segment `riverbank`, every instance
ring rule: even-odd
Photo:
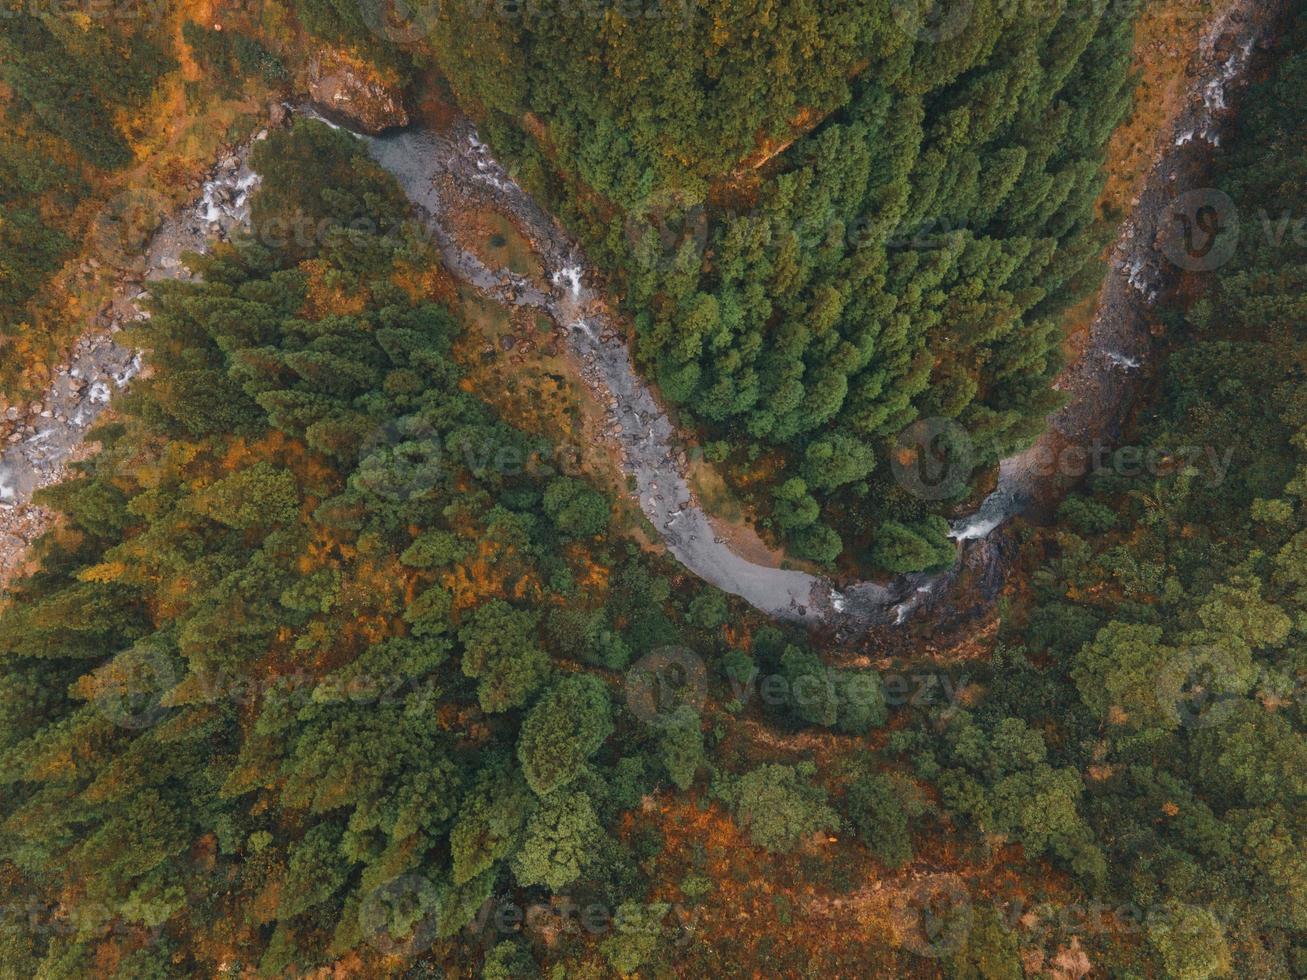
[[[1181,241],[1195,191],[1202,190],[1211,157],[1233,115],[1238,92],[1252,73],[1258,52],[1272,46],[1274,29],[1284,9],[1280,1],[1234,0],[1206,26],[1186,75],[1191,81],[1161,139],[1151,167],[1112,248],[1107,273],[1098,294],[1091,323],[1078,352],[1055,383],[1069,398],[1029,449],[1002,462],[997,486],[973,514],[954,523],[953,533],[962,545],[959,562],[946,583],[966,579],[981,601],[971,604],[975,610],[996,598],[1005,585],[1007,560],[1017,549],[1006,524],[1015,516],[1046,520],[1069,490],[1084,480],[1096,457],[1119,441],[1151,377],[1158,341],[1154,306],[1176,288],[1192,264],[1185,261]],[[934,587],[919,604],[933,622],[966,623],[944,599],[949,589]]]
[[[1135,401],[1151,350],[1151,307],[1177,275],[1164,265],[1171,202],[1201,168],[1230,113],[1231,89],[1249,68],[1254,51],[1274,20],[1272,7],[1239,0],[1224,10],[1204,32],[1190,72],[1189,97],[1177,112],[1135,210],[1118,237],[1086,346],[1057,383],[1071,397],[1033,447],[1002,464],[998,486],[976,513],[953,524],[961,551],[956,567],[942,574],[902,576],[888,583],[862,582],[839,588],[819,575],[751,563],[718,534],[690,489],[685,451],[670,419],[631,363],[630,353],[580,248],[490,155],[469,121],[456,119],[442,136],[417,130],[368,140],[373,156],[398,179],[412,200],[427,212],[451,272],[502,303],[539,309],[561,326],[587,385],[608,410],[608,435],[618,443],[640,507],[678,561],[700,577],[774,617],[829,627],[847,638],[876,625],[900,626],[919,612],[957,614],[947,600],[962,579],[978,598],[967,606],[976,615],[1003,589],[1003,542],[985,540],[996,529],[1037,502],[1055,501],[1081,474],[1041,465],[1046,455],[1059,460],[1067,447],[1116,438]],[[501,210],[527,235],[552,289],[547,290],[506,270],[492,270],[451,234],[441,217],[448,209],[442,186]]]
[[[942,574],[902,576],[888,583],[862,582],[839,588],[821,575],[751,562],[718,533],[690,488],[687,454],[669,417],[633,365],[629,349],[581,249],[491,155],[468,120],[455,116],[440,134],[416,128],[381,136],[358,136],[427,217],[433,239],[452,275],[504,306],[543,313],[557,324],[584,383],[605,410],[605,434],[617,447],[635,502],[676,559],[697,576],[773,617],[826,628],[852,640],[874,626],[901,626],[924,611],[933,622],[978,615],[1003,588],[1006,538],[990,533],[1035,503],[1057,500],[1078,475],[1039,464],[1048,454],[1118,436],[1139,391],[1152,348],[1149,309],[1179,274],[1165,263],[1172,204],[1201,168],[1230,111],[1230,89],[1248,70],[1254,51],[1274,20],[1272,5],[1236,0],[1208,27],[1195,58],[1189,100],[1177,115],[1133,214],[1121,229],[1087,343],[1057,384],[1071,398],[1031,449],[1002,463],[998,485],[975,514],[954,524],[961,554],[955,567]],[[114,344],[111,337],[126,320],[140,316],[140,285],[127,285],[77,359],[63,368],[35,423],[18,430],[0,464],[0,580],[14,573],[30,543],[49,519],[30,504],[31,492],[60,479],[110,396],[140,368],[139,356]],[[178,258],[183,250],[201,251],[209,237],[223,238],[245,219],[245,199],[256,180],[244,164],[248,146],[219,164],[198,201],[163,226],[150,242],[143,281],[186,274]],[[461,242],[446,218],[455,199],[460,208],[473,201],[504,214],[527,237],[532,250],[532,275],[488,267],[475,243]]]
[[[114,200],[89,231],[90,235],[116,240],[156,226],[138,263],[118,275],[109,298],[93,319],[91,326],[73,345],[69,358],[54,371],[54,378],[44,395],[24,407],[10,406],[4,421],[9,429],[0,459],[0,588],[25,568],[31,543],[51,526],[52,514],[31,500],[36,491],[64,480],[72,463],[95,450],[85,442],[88,433],[112,401],[143,369],[142,353],[118,343],[117,335],[129,323],[149,315],[144,306],[149,282],[191,276],[181,257],[187,252],[203,253],[212,241],[225,240],[248,220],[248,196],[258,181],[247,162],[252,143],[228,149],[199,186],[199,197],[175,214],[168,214],[162,197],[145,192],[127,192]]]

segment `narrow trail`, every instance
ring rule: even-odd
[[[1136,210],[1122,228],[1100,296],[1088,344],[1057,383],[1071,398],[1032,449],[1002,462],[998,486],[973,514],[953,524],[960,562],[944,574],[901,576],[888,583],[862,582],[841,588],[822,576],[753,564],[718,537],[687,481],[687,459],[671,421],[637,371],[579,246],[495,161],[469,121],[460,120],[442,134],[415,128],[379,137],[357,136],[425,215],[433,238],[452,274],[505,305],[542,310],[564,329],[571,352],[583,367],[582,378],[608,410],[607,430],[618,442],[641,509],[662,536],[671,554],[695,575],[774,617],[828,628],[850,638],[877,624],[902,624],[921,609],[946,609],[960,568],[984,569],[990,593],[1002,583],[1002,565],[990,533],[1036,501],[1053,499],[1065,489],[1068,475],[1040,465],[1049,453],[1117,435],[1139,388],[1139,375],[1151,352],[1148,310],[1176,276],[1164,259],[1172,202],[1218,140],[1229,88],[1246,72],[1257,44],[1271,27],[1276,2],[1237,0],[1209,26],[1195,60],[1190,102],[1173,123],[1166,150],[1156,161]],[[122,323],[148,315],[140,307],[143,283],[126,282],[107,316],[80,341],[32,421],[19,425],[0,461],[0,584],[21,565],[27,546],[49,523],[49,515],[29,502],[35,489],[59,481],[114,391],[125,386],[141,367],[140,356],[112,339]],[[144,281],[187,275],[178,258],[184,250],[203,251],[206,241],[229,236],[248,219],[247,195],[258,179],[247,167],[249,144],[216,167],[199,202],[165,220],[146,252]],[[506,270],[489,269],[442,221],[456,200],[480,199],[510,215],[530,239],[550,287]],[[307,106],[292,110],[334,124]]]

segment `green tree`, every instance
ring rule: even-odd
[[[902,573],[939,569],[953,563],[957,551],[948,537],[949,528],[944,518],[934,517],[912,527],[895,521],[887,521],[878,528],[871,553],[871,558],[877,566],[891,572]]]
[[[796,717],[807,723],[830,727],[834,726],[839,716],[839,696],[832,672],[828,670],[818,657],[810,651],[789,645],[781,658],[781,674],[787,682],[790,706]]]
[[[531,709],[522,723],[517,751],[527,783],[539,796],[547,796],[576,779],[587,759],[595,753],[613,731],[609,698],[602,681],[590,675],[570,675],[559,679]]]
[[[667,903],[652,903],[645,905],[634,902],[625,902],[618,906],[614,919],[615,934],[602,942],[601,949],[610,966],[622,975],[634,974],[649,963],[661,947],[660,938],[662,924],[671,908]]]
[[[813,524],[819,516],[820,507],[816,500],[807,493],[807,484],[800,478],[795,477],[787,481],[776,490],[773,516],[782,529],[789,531],[797,530]]]
[[[1021,963],[1016,936],[1005,927],[996,909],[988,904],[975,911],[964,945],[950,958],[950,976],[963,980],[1022,980],[1025,974]]]
[[[549,670],[548,656],[535,641],[536,616],[530,612],[515,609],[502,600],[494,599],[476,609],[458,632],[463,647],[462,670],[465,675],[478,681],[478,698],[483,710],[501,712],[524,706],[533,693],[543,685]]]
[[[552,481],[545,489],[543,505],[546,514],[554,521],[560,532],[569,537],[582,538],[592,537],[604,531],[609,524],[609,506],[603,495],[578,479],[567,477],[561,477]]]
[[[249,468],[219,480],[192,499],[194,508],[198,513],[238,530],[293,522],[298,514],[299,501],[294,478],[289,472],[277,469],[265,461],[260,461]]]
[[[462,885],[489,871],[497,861],[507,858],[518,844],[524,822],[532,804],[530,792],[518,772],[504,760],[492,760],[478,775],[471,791],[461,802],[449,835],[452,864],[451,874],[454,885]]]
[[[870,446],[845,433],[837,432],[828,437],[812,442],[806,447],[803,471],[803,477],[808,486],[828,490],[832,490],[866,478],[876,466],[876,458]]]
[[[796,766],[764,764],[741,776],[732,792],[736,817],[748,833],[753,843],[770,851],[783,852],[791,850],[804,838],[820,831],[837,829],[839,825],[838,815],[828,806],[826,793],[808,781],[814,769],[809,763]]]
[[[909,822],[922,812],[924,807],[918,791],[906,780],[882,773],[864,773],[850,782],[846,799],[846,812],[851,825],[881,863],[892,869],[901,867],[911,861],[914,855]]]
[[[701,592],[692,599],[687,610],[689,622],[707,629],[714,629],[724,624],[728,618],[728,610],[725,596],[718,590],[709,588]]]
[[[1232,964],[1231,955],[1223,929],[1210,910],[1172,902],[1148,923],[1148,938],[1160,957],[1167,975],[1182,980],[1203,980],[1228,974]]]
[[[660,728],[658,735],[658,758],[674,785],[683,790],[688,789],[705,760],[705,756],[700,718],[697,712],[689,705],[680,705]]]
[[[544,885],[556,893],[573,883],[593,860],[603,832],[590,799],[585,793],[554,793],[543,799],[526,824],[522,845],[512,859],[511,866],[518,883],[524,886]]]
[[[351,865],[340,852],[341,828],[330,823],[321,823],[311,828],[301,841],[294,845],[290,850],[283,894],[278,909],[278,917],[285,919],[291,919],[312,907],[328,900],[345,884]]]
[[[540,975],[537,967],[528,947],[520,941],[506,940],[497,944],[488,951],[482,966],[481,975],[482,980],[529,980]]]

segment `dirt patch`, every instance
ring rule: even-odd
[[[707,462],[698,454],[691,454],[687,469],[687,479],[696,499],[705,512],[716,535],[735,553],[751,563],[772,568],[781,568],[787,559],[784,551],[765,540],[756,528],[755,517],[735,495],[718,468]]]
[[[1040,900],[1070,902],[1075,896],[1062,875],[1042,863],[1033,869],[1018,846],[997,847],[986,860],[968,859],[940,835],[921,839],[918,859],[903,869],[889,872],[852,836],[840,832],[815,834],[790,854],[771,854],[755,846],[727,812],[709,801],[659,796],[646,798],[642,811],[626,816],[619,833],[626,838],[655,827],[667,844],[657,859],[655,900],[669,903],[672,942],[683,930],[694,938],[676,952],[678,974],[740,976],[740,964],[765,964],[768,976],[879,976],[932,977],[965,940],[974,913],[990,904],[1015,919],[1032,904],[1034,890]],[[1036,918],[1019,918],[1020,942],[1043,963]]]
[[[488,267],[494,269],[507,269],[514,274],[526,277],[538,286],[545,286],[541,264],[530,244],[513,222],[501,212],[482,206],[471,204],[450,212],[448,222],[462,245],[470,250]]]
[[[413,119],[416,124],[440,134],[445,134],[462,118],[462,114],[458,109],[444,77],[434,70],[429,70],[422,74],[411,88],[417,95],[418,100],[412,111]]]

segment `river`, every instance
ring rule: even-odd
[[[776,618],[829,626],[846,635],[876,624],[898,624],[945,597],[963,561],[997,561],[985,539],[1033,502],[1059,497],[1078,475],[1050,464],[1069,446],[1085,446],[1117,436],[1138,391],[1140,375],[1151,354],[1149,310],[1173,278],[1161,252],[1179,178],[1196,172],[1207,147],[1218,144],[1230,86],[1247,72],[1256,44],[1274,19],[1250,0],[1232,5],[1205,30],[1188,102],[1174,120],[1167,148],[1154,165],[1133,215],[1124,223],[1113,250],[1087,344],[1057,382],[1071,396],[1033,447],[1001,463],[997,487],[972,513],[953,522],[952,534],[959,543],[959,564],[943,574],[900,576],[888,583],[862,582],[843,586],[803,571],[762,566],[742,558],[720,537],[691,492],[686,475],[686,456],[674,426],[635,368],[622,331],[612,324],[583,251],[492,156],[470,122],[462,119],[440,134],[418,129],[364,139],[372,156],[395,176],[411,200],[425,212],[450,272],[503,303],[540,309],[562,326],[587,384],[608,407],[610,428],[622,448],[624,471],[634,478],[639,507],[663,537],[670,553],[695,575]],[[513,218],[530,241],[553,289],[543,290],[524,277],[489,268],[459,243],[441,218],[452,205],[441,188],[456,188],[460,196],[481,197]]]
[[[583,251],[491,155],[470,122],[461,119],[439,134],[416,128],[377,137],[357,136],[421,211],[451,273],[502,303],[543,311],[562,327],[586,383],[608,409],[608,429],[621,446],[624,471],[633,478],[639,505],[676,559],[695,575],[776,618],[829,627],[848,637],[875,624],[902,624],[919,610],[945,605],[959,568],[967,564],[997,567],[991,534],[1032,502],[1063,493],[1067,475],[1038,465],[1051,452],[1118,434],[1151,351],[1147,312],[1172,279],[1160,251],[1178,176],[1194,172],[1207,147],[1218,142],[1228,89],[1248,68],[1255,45],[1272,21],[1265,4],[1238,0],[1205,31],[1188,105],[1173,122],[1173,132],[1113,250],[1088,344],[1057,382],[1071,397],[1033,448],[1002,462],[997,487],[973,513],[952,523],[959,546],[959,563],[946,572],[839,586],[822,576],[748,562],[718,535],[688,486],[685,452],[674,426],[632,364],[629,348],[608,313]],[[62,368],[45,417],[0,459],[0,503],[9,514],[33,515],[29,497],[35,488],[56,481],[114,390],[125,385],[140,364],[139,354],[116,345],[109,332],[124,320],[144,315],[135,303],[141,288],[130,286],[113,321],[83,338],[80,358]],[[177,260],[182,247],[199,250],[207,237],[224,237],[245,220],[247,192],[257,180],[244,165],[248,146],[211,175],[201,200],[164,223],[145,256],[149,279],[185,274]],[[510,215],[529,238],[551,288],[486,264],[459,243],[444,221],[451,189],[461,198],[479,197]],[[47,519],[38,513],[0,554],[0,572],[13,569]],[[307,106],[294,111],[317,115]]]

